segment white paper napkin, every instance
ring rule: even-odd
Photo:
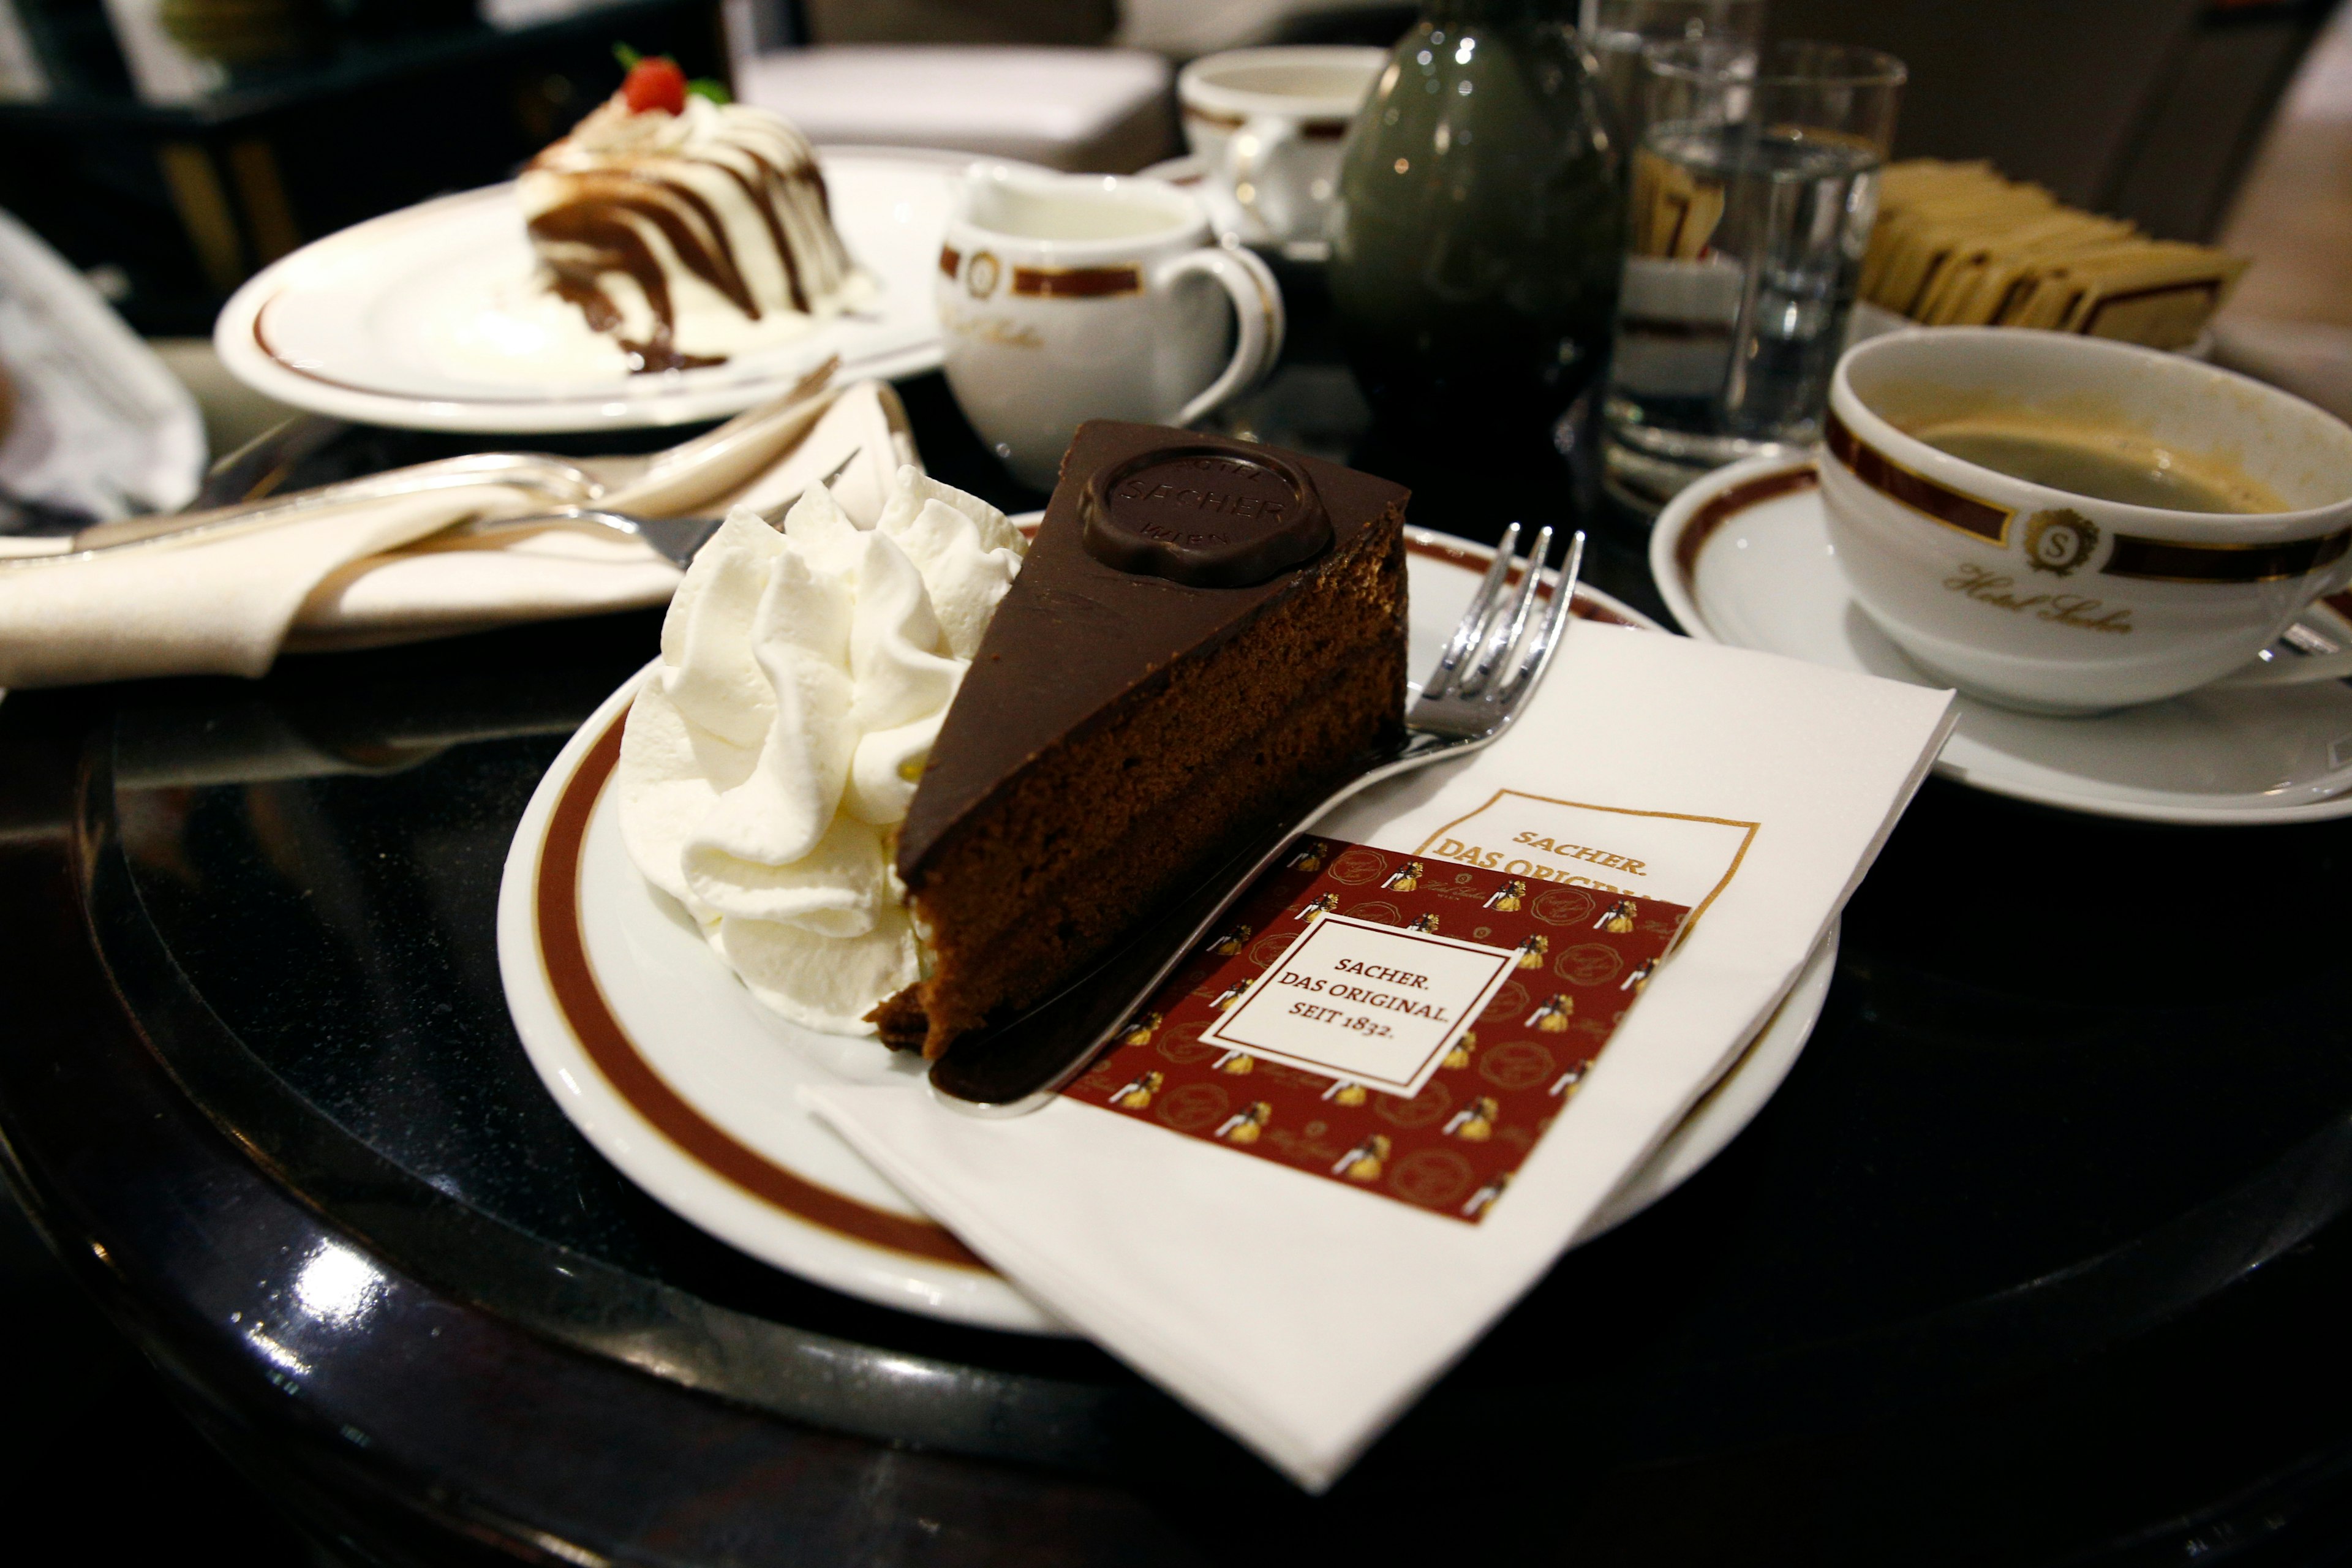
[[[1880,847],[1948,731],[1950,694],[1648,632],[1578,623],[1530,714],[1479,758],[1402,779],[1318,826],[1317,834],[1424,856],[1464,842],[1508,844],[1519,833],[1615,846],[1633,872],[1583,861],[1598,876],[1702,910],[1507,1189],[1475,1226],[1068,1099],[1017,1121],[978,1120],[938,1107],[919,1086],[805,1090],[812,1107],[914,1200],[1024,1290],[1313,1491],[1326,1488],[1544,1271],[1763,1024]]]
[[[681,574],[648,548],[624,538],[556,528],[468,540],[437,537],[467,520],[524,516],[549,509],[545,496],[505,486],[488,485],[336,507],[297,522],[207,542],[135,545],[80,560],[0,562],[0,688],[54,686],[161,675],[264,673],[281,650],[315,651],[417,640],[515,622],[604,612],[665,603]],[[917,460],[895,393],[877,382],[817,394],[744,425],[740,438],[690,445],[599,503],[614,510],[656,517],[714,514],[737,502],[764,507],[788,498],[856,455],[834,487],[845,510],[868,524],[878,515],[898,465]],[[0,540],[0,554],[30,558],[65,549],[63,541]]]

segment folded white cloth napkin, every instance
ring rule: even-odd
[[[282,650],[314,651],[417,640],[507,623],[604,612],[665,603],[681,575],[669,563],[635,541],[559,527],[474,538],[445,537],[457,523],[550,510],[546,496],[509,486],[486,485],[335,506],[293,522],[215,540],[157,541],[71,560],[37,559],[67,549],[64,540],[0,540],[0,689],[66,685],[163,674],[262,675]],[[656,458],[643,474],[597,503],[609,510],[646,516],[714,515],[739,502],[766,508],[805,489],[856,453],[833,489],[845,510],[869,523],[879,512],[899,465],[917,460],[898,399],[885,384],[866,382],[772,406]]]
[[[1761,1026],[1874,858],[1948,732],[1949,694],[1647,632],[1577,624],[1531,712],[1482,756],[1400,780],[1316,826],[1315,834],[1418,856],[1435,872],[1478,851],[1653,895],[1701,910],[1508,1186],[1475,1226],[1068,1098],[1017,1121],[978,1120],[939,1107],[919,1085],[804,1090],[810,1105],[908,1194],[1028,1293],[1311,1489],[1323,1489],[1541,1274]]]

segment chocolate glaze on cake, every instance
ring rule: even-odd
[[[1272,813],[1313,798],[1402,713],[1405,608],[1402,487],[1315,459],[1150,426],[1096,421],[1076,433],[1047,516],[946,718],[899,837],[896,865],[933,954],[930,976],[877,1012],[885,1039],[936,1055],[961,1032],[1049,994],[1189,878],[1204,872]]]

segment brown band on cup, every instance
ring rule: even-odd
[[[961,261],[961,254],[950,246],[942,246],[939,262],[940,269],[942,275],[951,279],[957,276]]]
[[[1246,121],[1244,117],[1211,110],[1188,103],[1182,107],[1183,117],[1214,129],[1228,132],[1239,130]]]
[[[1182,111],[1185,118],[1213,129],[1228,132],[1238,131],[1248,122],[1246,117],[1212,110],[1186,103]],[[1302,120],[1298,124],[1299,134],[1304,139],[1311,141],[1344,140],[1351,122],[1347,119]]]
[[[1058,298],[1099,298],[1142,292],[1140,271],[1131,267],[1052,268],[1014,267],[1011,292],[1016,296]]]
[[[1824,445],[1858,479],[1904,506],[1935,521],[2000,546],[2005,544],[2013,511],[1949,488],[1897,463],[1859,439],[1832,410],[1825,418]]]
[[[2331,534],[2275,543],[2231,544],[2176,542],[2118,534],[2101,573],[2107,575],[2172,582],[2236,584],[2280,581],[2305,575],[2342,558],[2352,546],[2352,528]]]

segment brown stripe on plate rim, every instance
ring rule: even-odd
[[[2326,535],[2279,542],[2238,544],[2167,541],[2134,535],[2117,535],[2101,574],[2128,578],[2200,584],[2242,584],[2281,581],[2304,576],[2341,558],[2352,545],[2352,528]]]
[[[1483,574],[1493,561],[1493,550],[1465,542],[1459,544],[1408,536],[1403,542],[1406,552]],[[1593,596],[1585,584],[1580,584],[1577,601],[1570,607],[1575,617],[1600,623],[1633,626],[1643,629],[1641,623],[1620,614]],[[1546,580],[1538,584],[1538,596],[1548,599],[1552,596],[1554,584]],[[1509,581],[1516,584],[1523,574],[1523,569],[1515,567],[1509,574]]]
[[[929,1261],[984,1272],[993,1272],[943,1228],[929,1221],[877,1209],[780,1167],[709,1121],[659,1076],[614,1016],[589,961],[581,921],[580,883],[585,832],[595,805],[616,764],[628,709],[622,709],[589,750],[557,799],[541,847],[535,889],[537,938],[545,973],[561,1014],[593,1065],[618,1095],[675,1146],[709,1171],[774,1207],[852,1239]]]
[[[1899,464],[1858,438],[1832,411],[1825,417],[1824,446],[1864,483],[1932,521],[1998,545],[2005,545],[2013,511],[1950,488]]]
[[[1107,297],[1140,292],[1142,285],[1139,270],[1132,267],[1053,268],[1014,267],[1011,291],[1016,296],[1083,299]]]
[[[1695,575],[1697,560],[1706,542],[1728,519],[1752,507],[1788,493],[1818,487],[1820,475],[1810,460],[1779,472],[1763,474],[1726,489],[1703,503],[1687,521],[1675,544],[1674,562],[1684,591],[1696,603]]]
[[[265,335],[264,323],[268,310],[283,294],[273,294],[256,310],[251,334],[257,347],[281,370],[312,382],[370,397],[410,405],[440,404],[455,407],[475,407],[579,403],[591,400],[591,395],[577,391],[530,395],[495,396],[470,391],[458,397],[438,398],[401,393],[375,385],[341,380],[306,367],[275,347]],[[768,372],[741,373],[740,366],[732,381],[714,381],[695,390],[714,390],[719,387],[767,390],[773,396],[783,384],[781,377]],[[833,376],[841,377],[869,363],[887,360],[906,351],[887,347],[862,352],[853,356],[833,355]],[[705,374],[727,368],[719,364],[691,374]],[[762,400],[756,393],[743,408],[747,409]],[[667,386],[658,376],[646,378],[660,384],[656,393]]]

